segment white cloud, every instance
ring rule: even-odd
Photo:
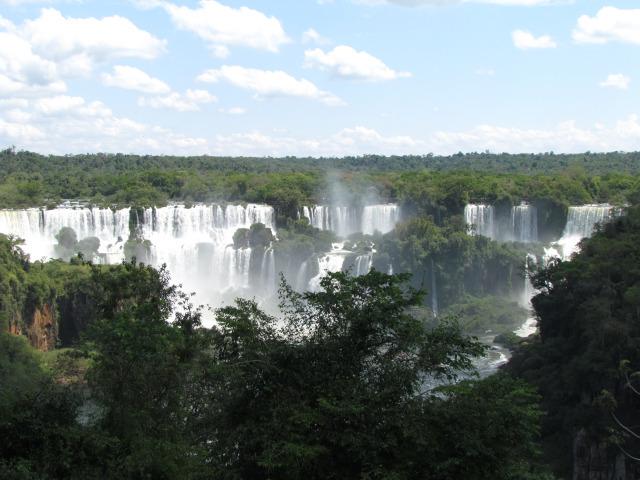
[[[230,135],[218,135],[211,144],[214,153],[229,155],[243,155],[274,156],[287,155],[310,156],[330,156],[359,155],[373,153],[390,155],[435,153],[440,154],[452,154],[460,151],[467,152],[488,150],[496,153],[545,152],[551,151],[569,153],[589,151],[634,151],[640,149],[640,122],[638,116],[632,115],[608,127],[599,125],[588,128],[579,128],[575,122],[569,121],[548,129],[523,129],[490,125],[481,125],[466,131],[437,131],[421,139],[405,135],[386,135],[373,129],[362,126],[347,128],[329,136],[310,138],[300,138],[292,136],[276,136],[258,132],[238,133]]]
[[[473,3],[490,4],[508,6],[540,6],[557,5],[573,3],[575,0],[352,0],[357,4],[367,5],[372,6],[389,4],[410,7],[425,6],[429,5],[434,6],[443,6],[464,3]]]
[[[210,49],[214,57],[222,59],[229,57],[230,53],[231,53],[229,48],[223,45],[211,45]]]
[[[22,99],[13,99],[9,102],[0,102],[0,144],[14,144],[18,147],[44,153],[123,152],[146,154],[150,153],[165,154],[194,154],[210,151],[209,142],[204,138],[185,135],[161,127],[145,124],[114,115],[109,108],[100,102],[88,102],[80,97],[57,96],[41,98],[36,100]]]
[[[221,113],[225,113],[231,115],[243,115],[248,111],[244,108],[240,107],[232,107],[227,109],[221,108],[218,111]]]
[[[9,20],[5,18],[0,15],[0,29],[8,31],[12,31],[15,29],[15,25]]]
[[[18,26],[0,17],[0,47],[0,96],[13,95],[26,95],[30,96],[47,95],[67,91],[64,79],[69,76],[88,75],[92,70],[95,62],[122,57],[155,58],[164,48],[164,42],[141,30],[128,20],[117,16],[100,19],[90,18],[73,19],[63,17],[61,13],[53,9],[43,9],[37,19],[25,21],[22,25]]]
[[[169,2],[154,2],[167,11],[175,25],[182,29],[191,31],[214,46],[240,46],[275,52],[283,45],[290,41],[285,32],[280,21],[276,17],[268,16],[257,10],[246,7],[235,8],[224,5],[214,0],[201,0],[197,9],[176,5]]]
[[[214,83],[223,80],[237,87],[252,91],[259,97],[299,97],[317,100],[331,106],[344,105],[343,101],[331,93],[320,90],[315,84],[305,79],[297,79],[283,71],[273,71],[225,65],[218,69],[207,70],[197,77],[198,81]]]
[[[551,37],[547,35],[536,37],[528,31],[520,30],[515,30],[512,34],[513,44],[520,49],[543,49],[556,48],[557,46],[556,42]]]
[[[142,123],[114,115],[108,107],[99,102],[88,102],[80,97],[57,96],[33,100],[16,98],[0,102],[0,144],[14,144],[18,147],[44,153],[115,152],[171,154],[271,155],[328,156],[358,155],[372,153],[392,155],[433,153],[448,154],[460,151],[531,152],[635,151],[640,149],[640,121],[638,115],[631,115],[609,126],[599,124],[589,127],[578,126],[576,122],[568,121],[546,129],[525,129],[495,125],[482,125],[463,131],[437,131],[419,138],[401,134],[387,134],[363,125],[345,128],[327,136],[299,137],[285,132],[268,134],[260,131],[242,132],[215,136],[209,139],[181,134],[168,129]]]
[[[96,117],[107,117],[112,115],[112,111],[101,102],[95,101],[87,103],[84,98],[76,96],[60,95],[52,97],[46,97],[37,99],[31,102],[34,111],[47,116],[62,115],[85,116]]]
[[[190,111],[198,111],[201,105],[211,103],[218,102],[217,98],[205,90],[193,90],[189,89],[183,94],[177,92],[173,92],[165,96],[147,97],[143,97],[138,100],[138,105],[157,109],[164,108],[183,112]]]
[[[608,6],[600,9],[594,17],[586,15],[579,17],[576,28],[573,31],[573,39],[579,43],[587,43],[604,44],[613,41],[640,45],[640,9],[621,9],[614,7]]]
[[[137,68],[123,65],[117,65],[113,67],[113,74],[106,73],[102,75],[102,80],[105,85],[124,89],[137,91],[147,94],[158,94],[169,93],[171,89],[166,83],[159,79],[152,77],[145,72]]]
[[[120,58],[131,58],[154,59],[165,51],[166,42],[139,28],[126,18],[119,16],[113,16],[101,18],[76,18],[66,17],[54,9],[48,8],[42,10],[39,17],[33,20],[28,20],[17,30],[22,38],[29,42],[34,52],[40,56],[57,63],[60,70],[68,74],[86,74],[91,71],[93,63]]]
[[[331,40],[321,35],[313,28],[310,28],[303,33],[302,38],[302,44],[308,44],[312,43],[318,45],[323,45],[332,44]]]
[[[629,85],[631,81],[630,77],[623,74],[610,74],[605,80],[600,83],[600,86],[625,90],[628,89]]]
[[[59,70],[56,64],[37,55],[33,52],[30,43],[11,32],[0,32],[0,97],[19,95],[32,95],[62,92],[66,90],[66,84],[59,79]]]
[[[372,81],[378,81],[391,80],[403,77],[408,77],[412,75],[408,72],[399,72],[390,68],[379,59],[364,51],[358,51],[351,47],[344,45],[340,45],[330,51],[326,52],[318,48],[305,51],[305,66],[312,68],[317,68],[328,71],[339,77]]]

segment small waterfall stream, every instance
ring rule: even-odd
[[[342,206],[323,206],[303,207],[302,216],[308,218],[313,227],[323,230],[330,230],[334,232],[340,237],[347,237],[354,233],[362,233],[371,235],[377,231],[381,233],[387,233],[394,229],[400,218],[400,207],[395,204],[379,204],[365,206],[361,208]]]

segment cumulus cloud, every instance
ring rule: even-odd
[[[515,30],[512,34],[512,39],[515,47],[523,50],[530,49],[543,49],[556,48],[557,46],[556,42],[551,37],[547,35],[536,37],[528,31],[520,30]]]
[[[614,88],[624,90],[628,89],[629,85],[631,81],[630,77],[623,74],[610,74],[605,80],[600,83],[600,86],[605,87]]]
[[[309,137],[301,137],[284,133],[277,134],[255,131],[221,134],[208,138],[180,134],[168,129],[142,123],[116,115],[101,102],[89,102],[80,97],[60,95],[38,99],[9,99],[0,101],[0,143],[45,153],[118,152],[173,154],[270,155],[329,156],[358,155],[372,153],[392,155],[407,154],[451,154],[459,151],[528,152],[631,151],[640,149],[640,119],[635,114],[609,125],[579,126],[575,121],[568,121],[549,128],[526,129],[496,125],[481,125],[462,131],[436,131],[419,138],[403,134],[390,134],[362,125],[342,129],[332,134]]]
[[[351,47],[344,45],[340,45],[330,51],[325,52],[319,48],[305,51],[305,66],[312,68],[316,68],[327,71],[336,76],[344,78],[372,81],[378,81],[391,80],[399,78],[412,76],[409,72],[399,72],[392,69],[379,59],[364,51],[358,51]]]
[[[66,84],[61,80],[58,66],[55,62],[42,58],[34,53],[29,42],[10,32],[0,32],[0,97],[26,95],[33,95],[57,93],[66,91]]]
[[[66,91],[65,78],[78,75],[87,75],[92,71],[94,63],[121,57],[154,58],[164,50],[165,43],[137,27],[127,19],[116,16],[99,19],[93,18],[67,18],[55,9],[43,9],[36,19],[25,21],[21,26],[0,18],[0,40],[0,96],[15,95],[47,95]]]
[[[224,46],[240,46],[275,52],[283,45],[290,42],[279,19],[273,16],[269,16],[257,10],[247,7],[234,8],[212,0],[201,0],[197,8],[192,8],[162,1],[150,2],[146,0],[146,6],[159,6],[167,12],[175,25],[179,28],[193,32],[216,48]]]
[[[435,153],[440,154],[450,154],[462,151],[520,152],[559,152],[605,151],[622,150],[631,151],[640,149],[640,121],[635,114],[610,126],[596,125],[589,128],[580,127],[573,121],[563,122],[550,129],[523,129],[491,125],[480,125],[465,131],[436,131],[421,139],[405,135],[386,135],[372,128],[361,126],[346,128],[327,136],[306,138],[284,135],[274,135],[257,131],[216,136],[211,143],[214,154],[274,156],[284,155],[313,156],[330,156],[359,155],[373,153],[390,155]]]
[[[40,98],[31,102],[34,111],[45,116],[56,116],[97,117],[107,117],[112,115],[111,110],[100,101],[86,102],[84,98],[76,96],[59,95],[57,96]]]
[[[142,70],[134,67],[122,65],[117,65],[113,67],[113,73],[106,73],[102,75],[103,84],[107,86],[114,87],[141,92],[147,94],[159,94],[168,93],[172,90],[166,83],[159,79],[152,77]]]
[[[36,53],[44,58],[59,62],[65,62],[71,67],[89,68],[92,63],[121,58],[130,58],[153,59],[165,51],[166,42],[139,28],[128,19],[117,15],[100,18],[79,18],[65,17],[57,10],[49,8],[42,10],[40,16],[33,20],[27,20],[19,30],[21,36],[29,42]]]
[[[309,44],[326,45],[332,43],[331,40],[323,36],[313,28],[310,28],[303,33],[302,38],[302,44]]]
[[[143,97],[138,100],[138,104],[141,106],[159,109],[164,108],[181,112],[194,111],[198,111],[201,105],[212,103],[219,101],[216,97],[205,90],[193,90],[189,89],[183,94],[177,92],[173,92],[165,96],[147,97]]]
[[[301,97],[316,100],[330,106],[344,105],[343,101],[331,93],[323,91],[310,81],[305,79],[298,79],[281,70],[273,71],[225,65],[220,68],[207,70],[197,77],[197,81],[213,83],[220,81],[225,81],[237,87],[254,92],[259,97]]]
[[[13,144],[20,148],[47,153],[118,152],[172,154],[193,154],[209,151],[209,142],[203,138],[184,135],[165,128],[141,123],[127,118],[117,116],[105,105],[100,102],[89,102],[82,98],[61,95],[36,99],[13,99],[0,102],[0,144]]]
[[[573,39],[578,43],[584,43],[603,44],[614,41],[624,43],[640,45],[640,9],[621,9],[614,7],[609,6],[601,8],[593,17],[586,15],[579,17],[576,28],[573,31]]]

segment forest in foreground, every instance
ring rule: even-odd
[[[42,353],[32,349],[24,337],[0,333],[0,433],[0,471],[5,479],[58,478],[385,478],[552,479],[548,466],[564,479],[572,467],[620,475],[636,479],[636,463],[623,461],[638,451],[632,428],[639,421],[635,367],[640,363],[638,337],[640,210],[633,208],[584,242],[582,251],[569,262],[557,262],[535,277],[540,292],[534,299],[541,332],[521,342],[504,371],[484,379],[474,379],[471,360],[487,348],[461,331],[454,318],[429,325],[411,314],[422,293],[407,286],[407,275],[386,275],[375,270],[359,278],[336,272],[324,278],[320,292],[299,294],[283,283],[281,290],[281,315],[273,318],[248,299],[216,311],[217,326],[204,329],[199,312],[171,283],[166,271],[132,263],[99,267],[77,261],[70,264],[30,264],[14,241],[0,236],[0,298],[5,320],[19,290],[33,303],[44,278],[77,278],[77,291],[92,319],[83,329],[82,341],[73,348]],[[576,443],[579,455],[571,459]]]
[[[448,157],[368,157],[349,159],[235,159],[107,156],[45,157],[6,149],[0,156],[0,207],[11,214],[36,206],[42,219],[65,199],[99,207],[109,216],[126,211],[122,262],[101,262],[95,237],[82,238],[69,228],[56,230],[55,261],[29,257],[20,238],[0,234],[0,436],[0,477],[10,479],[173,478],[500,479],[638,479],[638,392],[640,276],[640,178],[634,166],[635,154],[514,156],[479,154]],[[198,202],[263,203],[273,207],[273,221],[235,230],[229,252],[246,252],[264,268],[273,257],[273,271],[283,271],[274,311],[256,300],[254,291],[212,313],[179,288],[167,267],[151,266],[150,243],[138,236],[150,211],[155,222],[163,206],[180,202],[189,213]],[[336,184],[346,202],[393,202],[402,214],[388,232],[351,233],[340,244],[346,259],[338,271],[327,271],[315,289],[294,288],[295,265],[313,258],[321,264],[338,240],[335,232],[317,227],[299,213],[307,206],[331,202]],[[546,248],[569,232],[573,214],[588,213],[582,205],[609,203],[612,214],[572,257],[547,257]],[[525,235],[512,224],[514,236],[490,238],[468,223],[467,214],[483,208],[498,217],[534,219]],[[479,338],[490,331],[512,350],[512,359],[496,373],[480,379],[475,363],[493,348]],[[527,315],[523,304],[514,300],[532,278],[538,332],[524,339],[511,334]],[[353,275],[358,259],[370,255],[369,273]]]

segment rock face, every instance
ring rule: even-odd
[[[48,351],[55,348],[58,335],[58,329],[56,320],[54,310],[48,303],[39,308],[35,308],[33,315],[28,318],[26,322],[26,334],[31,345],[35,348],[41,351]]]
[[[573,456],[574,460],[573,471],[573,480],[636,480],[640,478],[640,464],[627,459],[624,454],[614,447],[608,446],[603,442],[597,442],[590,438],[583,429],[576,436],[574,440]]]

